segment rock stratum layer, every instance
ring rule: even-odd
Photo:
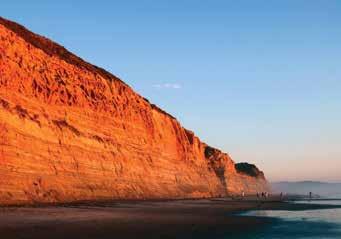
[[[21,204],[67,202],[83,200],[140,199],[218,197],[243,191],[249,193],[267,190],[267,183],[262,172],[256,175],[245,170],[239,170],[228,155],[203,143],[190,131],[183,128],[176,119],[133,91],[130,87],[116,77],[102,69],[85,62],[59,45],[41,36],[34,34],[16,23],[0,18],[0,204]]]

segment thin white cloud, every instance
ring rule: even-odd
[[[163,84],[154,84],[153,86],[154,88],[165,89],[179,89],[183,87],[180,84],[176,83],[165,83]]]

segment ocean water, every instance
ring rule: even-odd
[[[246,231],[240,235],[233,237],[236,238],[269,239],[289,239],[293,238],[298,239],[341,239],[341,209],[325,209],[321,210],[290,211],[265,210],[255,211],[251,211],[241,214],[244,216],[250,216],[262,218],[271,218],[274,220],[267,226],[263,227],[257,231]],[[341,205],[341,200],[319,200],[317,201],[300,201],[296,203],[332,204],[337,205]]]

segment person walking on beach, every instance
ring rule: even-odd
[[[240,199],[244,200],[245,194],[245,192],[243,190],[241,196],[243,197]]]

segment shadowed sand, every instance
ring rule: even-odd
[[[273,218],[244,217],[236,215],[237,212],[254,209],[289,210],[302,210],[336,208],[341,206],[329,205],[296,204],[271,200],[262,203],[250,198],[242,201],[227,199],[192,200],[163,201],[90,203],[81,203],[55,206],[33,207],[6,207],[0,208],[0,236],[7,239],[16,238],[47,238],[51,239],[58,238],[94,238],[98,239],[123,238],[221,238],[221,236],[232,235],[236,237],[246,231],[262,230],[263,227],[268,226],[275,222]]]

